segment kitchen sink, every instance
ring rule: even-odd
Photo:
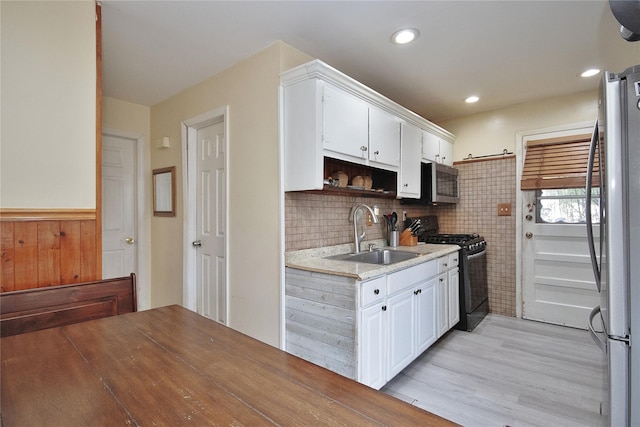
[[[386,265],[395,263],[415,258],[423,254],[418,253],[394,250],[386,249],[377,249],[372,251],[367,251],[355,254],[353,253],[330,256],[326,259],[331,259],[348,261],[373,264]]]

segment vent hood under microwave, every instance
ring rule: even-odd
[[[458,169],[442,164],[429,162],[421,164],[421,197],[418,199],[410,199],[406,198],[401,200],[401,204],[412,205],[426,205],[453,204],[457,203],[459,198],[458,187]]]

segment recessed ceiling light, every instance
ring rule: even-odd
[[[419,31],[415,29],[409,28],[411,29],[404,29],[396,31],[391,37],[392,43],[397,44],[406,44],[411,42],[415,40],[419,35]]]
[[[601,70],[597,69],[589,69],[578,75],[581,77],[591,77],[599,74]]]
[[[479,97],[477,96],[470,96],[465,99],[466,104],[467,103],[474,103],[479,101]]]

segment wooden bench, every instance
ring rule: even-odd
[[[135,274],[126,277],[76,284],[0,293],[0,336],[4,337],[55,327],[137,311]]]

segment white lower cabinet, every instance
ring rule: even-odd
[[[433,344],[438,338],[436,327],[437,327],[437,315],[439,311],[437,296],[437,280],[433,278],[422,285],[415,290],[416,296],[416,322],[417,327],[416,334],[416,356],[418,356]]]
[[[383,386],[429,347],[456,322],[458,317],[457,264],[458,252],[365,281],[360,281],[338,275],[287,268],[285,275],[286,348],[288,352],[376,389]],[[449,282],[456,286],[448,287]]]
[[[458,267],[459,259],[458,251],[446,257],[438,258],[437,296],[439,310],[437,318],[437,335],[440,337],[455,325],[460,319],[459,296],[459,271]]]
[[[379,389],[387,382],[386,377],[386,318],[385,314],[386,308],[384,301],[362,310],[361,315],[359,347],[359,372],[358,381],[371,387]]]
[[[415,335],[416,325],[414,324],[415,318],[416,304],[412,288],[388,299],[388,354],[389,354],[387,379],[393,378],[396,375],[414,359],[415,345]]]
[[[380,293],[374,293],[380,290],[380,278],[362,284],[361,302],[364,307],[360,312],[359,334],[358,381],[377,389],[394,377],[434,343],[439,336],[437,328],[439,324],[438,319],[441,313],[447,313],[446,306],[441,305],[439,300],[437,268],[439,260],[434,260],[385,276],[386,294],[381,298]]]

